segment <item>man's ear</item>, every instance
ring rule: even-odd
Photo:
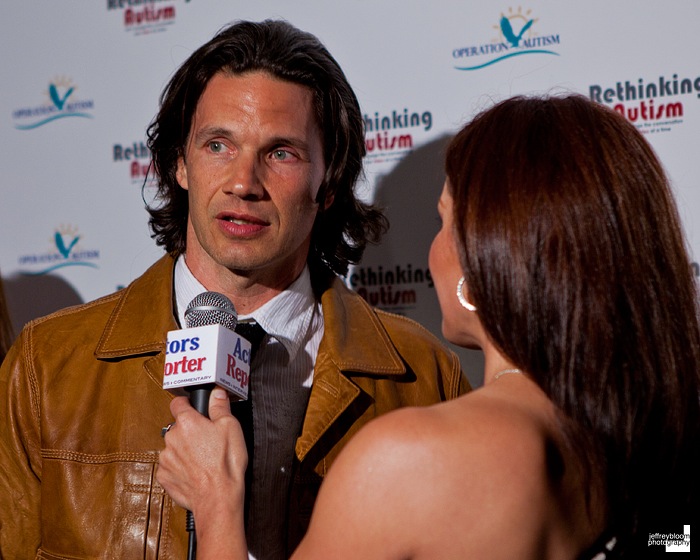
[[[328,209],[333,203],[335,194],[333,190],[329,188],[327,184],[322,184],[317,195],[316,200],[319,205],[319,210],[322,212]]]
[[[326,195],[322,207],[324,211],[328,209],[333,203],[334,199],[334,193],[329,191]]]
[[[187,171],[186,165],[184,161],[184,157],[180,156],[177,161],[176,178],[179,184],[183,189],[188,190]]]

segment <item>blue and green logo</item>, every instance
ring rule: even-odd
[[[58,119],[67,118],[93,118],[91,112],[94,108],[94,100],[79,99],[76,95],[77,86],[68,78],[61,77],[50,82],[45,92],[46,100],[43,104],[31,107],[20,108],[14,111],[12,116],[15,121],[15,128],[21,130],[30,130],[47,124]]]
[[[54,232],[51,242],[51,247],[46,252],[19,256],[18,262],[21,267],[28,267],[20,271],[24,274],[37,276],[46,274],[60,268],[78,266],[98,268],[96,262],[100,257],[99,250],[85,248],[81,245],[82,237],[77,228],[71,225],[60,225]]]
[[[542,34],[537,31],[536,25],[540,19],[532,17],[530,9],[524,12],[520,6],[516,11],[509,7],[508,14],[501,14],[498,24],[493,26],[497,32],[497,36],[487,43],[479,43],[464,47],[456,48],[452,51],[452,57],[461,62],[454,68],[464,71],[478,70],[517,56],[530,55],[550,55],[559,56],[557,52],[551,49],[560,44],[560,36],[556,34]]]

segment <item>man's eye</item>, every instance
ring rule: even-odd
[[[213,141],[209,143],[209,148],[212,152],[216,153],[220,153],[224,151],[224,147],[223,143],[217,141]]]
[[[277,160],[279,161],[283,161],[289,158],[290,156],[289,152],[283,149],[277,149],[272,152],[272,157]]]

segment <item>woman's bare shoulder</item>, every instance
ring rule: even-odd
[[[487,552],[479,547],[493,541],[503,544],[505,528],[512,529],[514,538],[537,539],[539,508],[548,508],[546,464],[546,423],[540,414],[506,394],[480,389],[455,400],[429,407],[400,409],[374,420],[352,439],[333,466],[322,488],[310,533],[312,539],[321,534],[314,525],[332,525],[333,535],[354,526],[364,549],[353,551],[363,557],[399,558],[438,557],[436,550],[452,547],[455,554],[470,551],[476,554]],[[382,539],[383,550],[395,549],[395,555],[372,556],[372,541],[368,533]]]

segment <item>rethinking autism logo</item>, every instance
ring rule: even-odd
[[[12,116],[15,121],[15,128],[21,130],[30,130],[47,124],[58,119],[67,118],[93,118],[89,111],[94,110],[94,101],[81,99],[76,96],[77,87],[69,78],[61,77],[50,82],[44,92],[46,100],[43,104],[31,107],[20,108],[14,111]]]
[[[432,128],[433,122],[433,115],[429,110],[419,111],[410,111],[405,107],[401,110],[395,110],[381,114],[377,111],[373,113],[365,113],[363,117],[365,136],[365,143],[367,152],[366,163],[381,163],[400,160],[413,149],[415,143],[415,135],[421,135],[428,132]]]
[[[607,105],[625,117],[643,133],[648,134],[667,132],[682,124],[688,107],[692,109],[697,106],[690,104],[690,98],[700,99],[700,75],[680,75],[675,73],[670,76],[668,74],[649,79],[641,78],[604,84],[600,83],[589,85],[589,96],[592,101]]]
[[[539,19],[532,17],[530,10],[523,12],[520,6],[516,11],[509,7],[507,15],[502,13],[497,25],[492,26],[497,32],[497,36],[487,43],[476,43],[465,47],[455,48],[452,52],[452,57],[460,62],[454,68],[464,71],[478,70],[500,62],[509,58],[525,55],[550,55],[559,56],[551,47],[561,44],[559,34],[541,34],[535,29]]]
[[[122,13],[124,29],[136,35],[146,35],[165,31],[168,27],[176,22],[177,14],[174,0],[107,0],[107,11],[118,11]],[[184,0],[186,4],[191,0]]]
[[[60,225],[55,231],[51,241],[51,248],[44,253],[19,256],[18,262],[21,267],[37,267],[38,269],[29,269],[21,270],[22,274],[37,276],[43,275],[60,268],[72,266],[83,266],[98,268],[94,261],[100,258],[99,250],[87,250],[81,246],[82,235],[78,231],[77,227],[69,225]]]

